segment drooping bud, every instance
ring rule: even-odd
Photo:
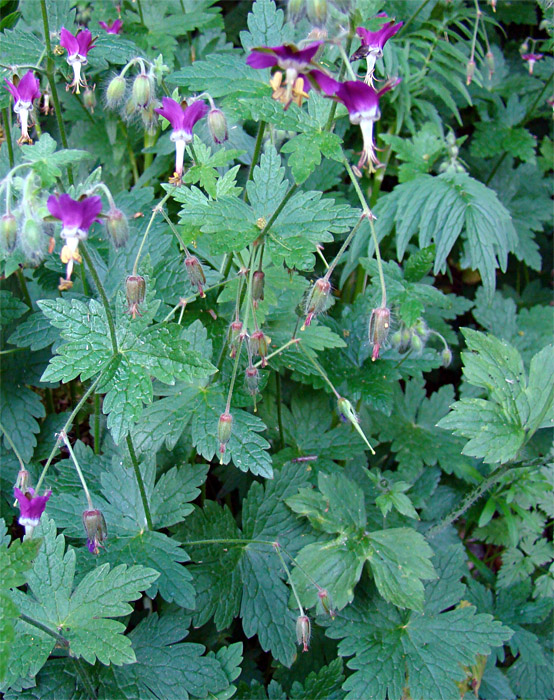
[[[86,109],[93,113],[97,103],[95,91],[87,86],[83,94],[83,103]]]
[[[310,619],[305,615],[301,615],[297,617],[296,628],[297,643],[303,645],[303,652],[307,652],[309,649],[308,645],[310,640],[311,632],[311,626]]]
[[[413,328],[414,333],[421,338],[422,342],[426,342],[429,336],[429,329],[427,325],[424,320],[421,318],[416,321],[416,322]]]
[[[205,275],[201,264],[198,259],[194,256],[187,255],[185,262],[186,269],[191,286],[196,286],[201,297],[204,298],[205,294],[203,290],[203,286],[206,281]]]
[[[227,443],[229,442],[232,432],[233,418],[231,414],[226,411],[220,415],[218,424],[217,435],[219,442],[220,461],[222,462],[222,457],[225,452]]]
[[[41,226],[32,218],[27,218],[24,222],[21,231],[20,240],[22,249],[29,263],[34,266],[39,265],[45,255],[46,241],[45,235],[43,237]]]
[[[252,366],[246,368],[245,375],[245,383],[248,391],[250,395],[255,396],[258,392],[260,378],[258,369]]]
[[[129,227],[127,218],[123,212],[116,208],[111,208],[107,214],[106,225],[107,230],[116,249],[124,247],[128,241],[129,233]]]
[[[253,274],[252,285],[252,296],[253,304],[256,309],[260,301],[264,301],[264,294],[265,274],[262,270],[258,270]]]
[[[317,27],[322,27],[327,23],[328,9],[327,0],[307,0],[307,14],[308,18],[313,25]]]
[[[144,278],[139,275],[129,275],[126,280],[126,297],[128,305],[128,309],[127,312],[135,319],[137,315],[141,315],[139,309],[140,305],[144,300],[146,287]]]
[[[135,78],[132,88],[132,99],[136,108],[146,108],[152,100],[153,94],[152,81],[151,77],[144,72],[140,72]]]
[[[378,358],[380,349],[387,339],[390,328],[390,310],[384,306],[373,309],[370,319],[369,326],[369,338],[370,342],[373,346],[372,359],[374,361]]]
[[[82,517],[84,526],[87,536],[87,546],[90,552],[96,555],[99,554],[99,549],[104,541],[107,537],[107,528],[104,516],[101,511],[97,509],[83,511]]]
[[[226,119],[224,114],[220,109],[214,108],[208,112],[207,119],[208,126],[212,139],[216,144],[220,144],[228,140],[228,132]]]
[[[260,330],[253,332],[250,337],[249,342],[250,351],[252,355],[256,355],[260,357],[262,361],[260,366],[265,367],[267,363],[266,357],[271,339]]]
[[[411,348],[414,352],[419,353],[423,348],[423,342],[421,338],[417,334],[413,334],[411,340]]]
[[[237,320],[230,324],[229,329],[229,343],[231,350],[230,355],[233,359],[236,355],[242,333],[243,325],[241,321]]]
[[[392,334],[390,341],[393,347],[398,348],[402,345],[402,333],[399,329]]]
[[[328,304],[331,288],[330,282],[325,277],[316,280],[307,298],[305,305],[305,312],[307,315],[304,325],[302,326],[302,330],[309,326],[314,317],[326,310]]]
[[[17,239],[17,222],[15,216],[10,213],[6,213],[1,217],[0,224],[0,249],[4,252],[9,253],[13,251],[15,247]]]
[[[441,353],[443,367],[447,367],[451,364],[452,360],[452,353],[450,349],[451,348],[445,347],[442,352],[442,355]]]
[[[106,101],[109,108],[113,109],[120,105],[124,98],[126,90],[126,79],[120,75],[116,75],[109,83],[106,93]]]
[[[468,87],[471,83],[475,73],[476,65],[475,61],[472,59],[470,59],[467,64],[466,69],[466,84]]]

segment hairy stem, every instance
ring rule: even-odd
[[[154,221],[157,214],[161,212],[164,204],[168,200],[172,193],[168,192],[157,205],[153,209],[151,217],[144,234],[138,251],[134,262],[132,274],[136,276],[138,269],[138,265],[145,243]]]
[[[14,453],[20,465],[20,469],[23,470],[25,469],[25,465],[10,435],[1,422],[0,424],[0,432],[4,433],[4,438]]]
[[[69,452],[71,458],[73,462],[78,475],[82,485],[87,501],[89,510],[93,510],[94,508],[90,494],[83,474],[79,464],[66,433],[62,432],[60,436]]]
[[[8,157],[10,169],[14,167],[14,157],[13,146],[11,136],[11,132],[8,108],[2,108],[2,115],[7,146],[8,152]]]
[[[118,352],[118,347],[113,316],[110,308],[108,299],[93,262],[85,243],[81,241],[81,249],[82,255],[88,267],[101,299],[106,315],[112,347],[115,356]]]
[[[149,506],[143,479],[131,436],[128,433],[126,440],[136,478],[145,515],[146,522],[148,530],[154,530]]]

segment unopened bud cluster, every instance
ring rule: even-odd
[[[124,67],[120,74],[115,75],[108,84],[105,95],[106,103],[110,109],[122,108],[122,117],[128,120],[138,117],[142,120],[143,125],[146,130],[152,131],[156,126],[158,119],[154,109],[158,104],[156,97],[156,72],[154,66],[144,59],[140,58],[134,58]],[[139,71],[133,77],[127,78],[127,71],[135,65],[139,65]]]
[[[15,178],[16,187],[13,187],[12,194],[17,193],[17,203],[11,208],[12,203],[8,202],[8,209],[0,218],[0,252],[7,254],[14,252],[16,248],[22,253],[27,264],[34,267],[41,263],[47,251],[48,237],[47,229],[52,227],[44,222],[44,218],[49,214],[45,206],[44,193],[40,185],[40,181],[34,172],[30,172],[24,179]]]

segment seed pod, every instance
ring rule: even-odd
[[[248,391],[251,396],[256,396],[258,392],[260,378],[258,369],[252,366],[245,369],[245,383]]]
[[[226,119],[224,114],[220,109],[214,108],[208,112],[207,119],[208,126],[212,139],[216,144],[220,144],[228,140],[228,132]]]
[[[120,75],[116,75],[109,83],[106,93],[106,103],[109,108],[113,109],[120,105],[124,98],[126,90],[126,79]]]
[[[152,100],[153,96],[152,80],[150,76],[143,72],[140,72],[135,78],[132,88],[132,98],[135,108],[146,108]]]
[[[489,50],[486,55],[485,58],[486,62],[489,72],[489,80],[493,75],[495,70],[495,66],[494,57],[491,51]]]
[[[107,528],[104,516],[101,511],[97,509],[84,511],[82,517],[84,526],[87,536],[87,546],[90,552],[97,555],[103,542],[107,537]]]
[[[303,645],[303,652],[307,652],[311,634],[311,624],[309,618],[305,615],[301,615],[297,617],[296,628],[297,643]]]
[[[270,338],[261,331],[259,330],[251,334],[249,341],[250,351],[252,355],[256,355],[260,357],[262,361],[261,366],[265,367],[267,364],[266,358],[270,342]]]
[[[234,358],[236,354],[239,344],[240,338],[242,333],[243,325],[241,321],[238,320],[231,323],[229,327],[229,344],[231,348],[231,357]]]
[[[17,222],[15,216],[10,213],[6,213],[1,217],[0,224],[0,249],[8,254],[13,251],[15,247],[17,239]]]
[[[308,18],[313,25],[317,27],[322,27],[327,23],[328,9],[327,0],[307,0],[307,12]]]
[[[331,288],[330,282],[325,278],[319,278],[314,284],[305,303],[305,312],[307,315],[303,328],[309,326],[314,317],[326,310],[330,294]]]
[[[475,73],[476,65],[475,61],[472,59],[467,63],[466,70],[466,84],[468,87],[471,83]]]
[[[381,306],[377,308],[373,309],[370,319],[369,326],[369,338],[370,342],[373,346],[372,359],[374,361],[378,358],[380,349],[387,339],[390,331],[390,308]]]
[[[185,262],[186,269],[191,286],[196,286],[201,297],[204,298],[205,296],[203,289],[203,285],[205,284],[206,280],[202,266],[198,259],[194,256],[187,255]]]
[[[221,457],[220,460],[222,463],[222,456],[225,452],[227,443],[229,442],[232,432],[233,416],[226,411],[220,415],[218,424],[217,435],[220,444],[219,449]]]
[[[255,308],[257,308],[259,301],[264,301],[264,296],[265,274],[263,271],[259,270],[254,272],[252,282],[252,297],[254,304]]]
[[[132,275],[127,277],[126,282],[126,297],[128,305],[128,312],[134,320],[137,315],[141,315],[139,310],[140,304],[144,301],[145,295],[145,281],[143,277],[138,275]]]
[[[129,233],[129,228],[127,219],[124,213],[120,210],[116,208],[109,209],[107,216],[106,225],[107,230],[116,249],[124,247],[128,241]]]

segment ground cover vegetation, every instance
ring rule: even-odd
[[[0,150],[1,366],[0,689],[5,700],[60,698],[408,700],[552,698],[554,474],[552,464],[554,377],[552,282],[552,207],[553,9],[551,0],[313,0],[217,2],[213,0],[1,0],[0,45],[2,141]]]

